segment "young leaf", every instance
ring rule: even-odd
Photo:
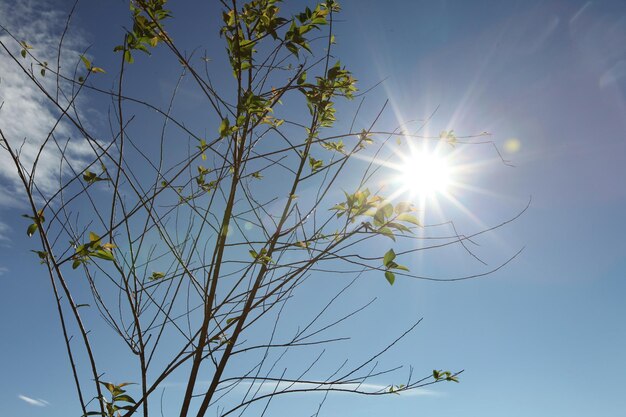
[[[219,129],[219,131],[220,137],[224,137],[228,135],[230,131],[230,124],[228,118],[224,118],[221,123]]]
[[[312,172],[315,172],[323,167],[323,162],[322,160],[318,160],[314,158],[311,156],[309,156],[309,164],[311,168]]]
[[[111,399],[115,402],[120,401],[131,403],[134,404],[136,403],[134,399],[128,395],[126,394],[122,394],[114,397]]]
[[[298,85],[302,85],[306,80],[307,79],[307,75],[306,71],[303,71],[298,78],[296,82],[297,82]]]
[[[393,231],[388,227],[383,227],[379,229],[378,228],[378,233],[379,233],[393,240],[394,241],[396,240]]]
[[[387,223],[388,227],[393,228],[402,232],[411,233],[413,232],[406,226],[400,223],[392,222]]]
[[[392,248],[390,250],[386,252],[383,259],[383,263],[385,267],[388,267],[391,261],[393,261],[396,257],[396,255]]]
[[[131,64],[134,62],[134,59],[130,51],[131,50],[126,49],[125,51],[124,49],[124,57],[125,61]]]
[[[396,219],[405,222],[413,224],[419,226],[421,226],[421,224],[417,218],[417,217],[411,214],[407,213],[402,213],[398,215]]]
[[[27,236],[30,237],[35,233],[38,228],[38,226],[36,223],[32,223],[27,229]]]
[[[396,214],[399,214],[407,212],[414,211],[414,207],[412,203],[404,202],[398,202],[395,207],[394,210]]]
[[[48,252],[42,251],[31,250],[31,252],[35,253],[38,255],[39,259],[43,261],[47,259],[48,255]]]
[[[89,59],[87,59],[84,55],[80,55],[80,58],[85,66],[85,69],[86,67],[87,71],[91,71],[92,67],[92,65]]]
[[[394,273],[390,271],[386,271],[385,273],[385,277],[387,281],[388,281],[390,285],[393,285],[395,281],[395,275]]]
[[[165,273],[161,272],[156,272],[156,271],[152,273],[152,275],[148,278],[153,281],[161,279],[165,277]]]
[[[112,261],[114,260],[114,256],[113,256],[112,252],[106,250],[100,249],[99,249],[95,251],[90,255],[104,260]]]

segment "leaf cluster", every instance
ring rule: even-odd
[[[82,264],[86,264],[91,258],[97,258],[109,261],[114,261],[115,259],[112,251],[116,246],[111,243],[102,243],[100,237],[96,234],[90,231],[89,236],[89,242],[77,246],[75,254],[72,257],[73,261],[72,266],[73,270],[77,268]]]
[[[122,388],[132,383],[113,384],[109,382],[99,381],[109,392],[111,397],[109,400],[103,396],[99,398],[104,407],[104,411],[91,411],[84,414],[83,416],[92,416],[117,417],[122,415],[121,411],[131,411],[135,408],[133,406],[137,402]]]

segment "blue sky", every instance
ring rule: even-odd
[[[386,80],[371,92],[359,121],[366,123],[388,97],[391,103],[380,124],[392,128],[405,120],[422,119],[438,108],[427,129],[453,129],[460,134],[487,132],[515,168],[500,163],[489,146],[469,150],[463,157],[478,159],[482,165],[464,174],[463,182],[473,189],[459,189],[455,196],[472,215],[443,200],[441,206],[442,217],[455,220],[466,232],[490,226],[516,215],[532,197],[531,205],[521,218],[484,238],[477,252],[493,267],[524,246],[523,254],[492,276],[456,283],[438,283],[400,279],[391,288],[382,279],[356,289],[354,303],[377,295],[377,304],[360,318],[366,324],[355,326],[355,349],[345,354],[356,357],[377,348],[376,343],[393,337],[415,317],[425,318],[417,329],[392,355],[388,364],[397,359],[427,373],[432,368],[465,369],[460,384],[440,384],[416,395],[369,398],[337,395],[329,399],[320,415],[467,417],[580,417],[594,415],[626,416],[622,376],[626,370],[626,281],[626,253],[624,211],[626,204],[626,6],[622,1],[353,1],[342,1],[343,11],[336,26],[337,56],[354,72],[362,89]],[[0,384],[0,417],[79,415],[52,296],[42,268],[34,262],[21,213],[26,211],[23,199],[13,192],[14,176],[6,164],[0,168]],[[89,45],[98,66],[113,67],[118,57],[110,53],[127,21],[125,1],[82,3],[74,21],[67,53],[75,53]],[[72,4],[62,1],[43,3],[31,0],[10,14],[10,1],[0,1],[0,23],[34,38],[33,45],[58,35],[58,22]],[[173,3],[172,35],[191,48],[202,45],[218,60],[224,51],[216,35],[219,15],[204,3],[198,13]],[[413,270],[444,277],[460,276],[482,268],[460,251],[432,251],[408,261]],[[39,134],[35,111],[9,105],[0,112],[0,127],[35,137]],[[156,65],[150,71],[151,80],[164,89],[148,89],[137,75],[133,92],[160,103],[171,86],[167,66]],[[29,89],[10,73],[3,54],[0,95],[7,104],[20,91],[28,102]],[[295,396],[273,411],[277,415],[292,414],[318,400]],[[202,117],[194,90],[187,88],[178,111]],[[96,115],[107,111],[85,98]],[[505,145],[515,138],[521,146],[514,152]],[[93,120],[94,129],[106,129],[105,121]],[[357,104],[353,102],[340,107],[347,114]],[[322,297],[324,289],[312,288],[313,295]],[[163,52],[156,52],[152,62],[160,62]],[[82,155],[79,143],[73,151],[78,159]]]

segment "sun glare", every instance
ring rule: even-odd
[[[451,181],[451,169],[446,158],[439,156],[435,152],[425,149],[421,150],[415,150],[405,159],[404,163],[400,168],[400,178],[403,188],[410,193],[416,196],[423,197],[432,197],[438,194],[446,194]]]

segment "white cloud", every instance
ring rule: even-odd
[[[9,233],[11,229],[10,228],[7,224],[0,221],[0,243],[4,241],[6,241],[5,242],[9,240]]]
[[[264,395],[274,392],[308,390],[317,389],[322,390],[330,388],[345,390],[358,390],[362,392],[376,393],[377,392],[385,392],[389,389],[389,385],[366,383],[359,384],[355,383],[350,383],[321,386],[317,384],[305,382],[290,382],[284,381],[280,382],[274,381],[259,381],[255,382],[247,381],[243,381],[237,384],[237,388],[248,390],[251,386],[254,391],[258,391],[258,395]],[[424,388],[415,388],[404,392],[399,395],[412,397],[421,396],[437,397],[446,395],[444,393]],[[164,386],[172,388],[184,388],[187,384],[180,382],[166,382]],[[211,384],[209,380],[197,382],[196,386],[199,388],[204,386],[208,387]],[[337,394],[351,394],[347,391],[336,391]]]
[[[46,401],[42,399],[36,399],[25,396],[20,394],[19,396],[18,394],[18,398],[24,401],[30,405],[41,407],[45,407],[49,405],[49,402]]]
[[[0,266],[0,276],[4,275],[5,273],[9,271],[9,269],[3,266]]]
[[[3,106],[0,110],[0,127],[13,149],[20,148],[20,160],[29,172],[41,146],[50,131],[54,126],[60,113],[6,53],[0,50],[0,102]],[[40,60],[49,62],[51,67],[55,65],[58,42],[64,27],[67,11],[54,10],[45,0],[27,0],[18,2],[0,2],[0,24],[5,27],[19,40],[24,40],[34,48],[30,51]],[[6,151],[0,148],[0,206],[16,206],[20,197],[22,188],[14,165]],[[54,144],[50,143],[44,149],[38,162],[36,179],[40,190],[45,194],[55,189],[58,185],[60,153]],[[86,140],[76,134],[71,125],[65,121],[61,121],[54,130],[55,135],[62,143],[71,137],[65,154],[72,163],[81,164],[85,159]],[[64,40],[64,51],[61,55],[61,66],[65,68],[65,73],[71,70],[79,55],[80,48],[84,43],[80,36],[70,31]],[[3,30],[0,34],[0,41],[17,56],[22,64],[28,68],[33,62],[30,58],[22,59],[19,55],[21,47]],[[39,67],[33,66],[34,71],[43,87],[54,95],[56,91],[55,77],[49,74],[45,77],[39,77]]]
[[[622,79],[626,77],[626,60],[622,59],[615,64],[602,75],[599,80],[599,87],[604,88],[612,84],[617,83]]]
[[[308,390],[318,389],[322,390],[332,388],[342,390],[351,390],[371,393],[384,392],[389,389],[389,385],[384,385],[368,383],[358,384],[354,383],[338,384],[322,386],[318,384],[299,382],[258,382],[251,383],[246,381],[241,383],[240,386],[248,387],[252,386],[254,390],[258,389],[260,394],[268,394],[274,392]],[[401,396],[440,396],[444,394],[439,392],[422,388],[416,388],[400,393]],[[347,391],[337,391],[337,393],[350,393]]]

